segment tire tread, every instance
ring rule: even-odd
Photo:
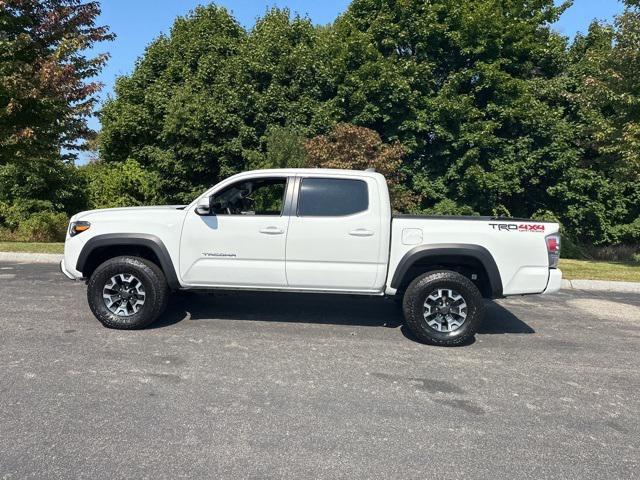
[[[132,256],[118,256],[110,259],[98,266],[89,279],[87,291],[87,296],[90,308],[95,316],[105,327],[124,330],[142,329],[154,322],[162,313],[166,307],[170,292],[164,274],[158,265],[144,258]],[[146,295],[151,297],[151,304],[145,303],[140,313],[129,317],[118,317],[107,309],[102,300],[102,291],[105,276],[114,274],[123,269],[129,271],[135,271],[139,275],[145,277],[153,291],[148,291]],[[150,287],[146,284],[145,291]],[[150,308],[145,308],[148,304]]]
[[[482,296],[475,284],[466,277],[456,272],[447,270],[426,272],[415,278],[408,287],[403,298],[403,311],[406,325],[417,338],[422,342],[434,345],[445,346],[456,346],[468,342],[475,334],[479,328],[484,315],[484,305]],[[424,299],[429,292],[435,288],[448,286],[455,288],[463,293],[468,306],[468,311],[472,310],[465,323],[458,334],[445,336],[425,326],[422,310]]]

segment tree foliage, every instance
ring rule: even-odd
[[[579,160],[570,165],[550,189],[553,202],[560,207],[559,213],[571,232],[580,240],[599,243],[640,242],[640,12],[633,2],[627,2],[628,6],[612,26],[593,21],[586,35],[578,35],[569,51],[569,66],[567,70],[566,102],[573,129],[574,146],[579,151]]]
[[[78,0],[51,0],[44,2],[29,0],[3,0],[0,5],[0,164],[21,160],[58,156],[61,148],[78,148],[77,141],[89,138],[91,134],[85,119],[92,112],[100,85],[89,79],[98,73],[107,59],[106,53],[88,59],[83,51],[98,42],[113,38],[106,27],[96,26],[94,21],[101,11],[97,2],[82,3]]]
[[[305,138],[303,134],[297,128],[291,127],[284,127],[276,125],[267,128],[264,138],[265,150],[264,155],[256,154],[255,160],[249,163],[248,167],[254,169],[267,168],[304,168],[307,164],[306,153],[303,145]]]
[[[448,0],[391,2],[372,0],[355,0],[336,26],[345,46],[346,73],[338,94],[344,106],[344,119],[376,130],[388,141],[398,140],[410,151],[407,160],[414,189],[422,195],[423,201],[418,209],[429,210],[435,207],[466,205],[469,210],[487,214],[497,208],[515,215],[529,215],[540,206],[548,203],[547,189],[555,174],[575,155],[568,143],[570,129],[559,108],[544,97],[553,86],[554,78],[562,72],[565,44],[563,39],[551,31],[550,25],[562,11],[552,0],[531,2],[505,2],[497,0],[462,2]]]
[[[0,4],[0,227],[17,232],[18,238],[31,237],[35,239],[59,239],[66,227],[62,211],[70,213],[86,207],[84,182],[72,162],[76,150],[84,148],[84,142],[93,136],[87,125],[87,117],[93,110],[100,85],[90,79],[100,71],[106,60],[105,54],[87,58],[85,51],[96,43],[113,38],[106,27],[96,26],[94,21],[101,11],[97,2],[83,3],[79,0],[50,0],[43,2],[28,0],[2,0]]]
[[[115,164],[106,164],[102,162],[95,162],[81,168],[86,178],[88,203],[91,208],[104,208],[160,204],[164,202],[158,191],[159,178],[157,174],[142,168],[139,163],[132,159],[128,159],[124,162]]]
[[[406,153],[405,149],[398,141],[391,144],[385,144],[377,132],[370,129],[349,124],[337,124],[325,135],[319,135],[307,141],[305,145],[308,166],[323,168],[364,170],[372,168],[386,177],[389,186],[394,210],[399,211],[405,211],[410,208],[415,199],[407,190],[404,185],[405,177],[401,169],[403,159]]]
[[[247,33],[224,8],[212,6],[196,8],[188,17],[178,19],[167,37],[161,37],[150,45],[131,76],[119,79],[116,85],[116,98],[106,103],[102,111],[101,155],[108,162],[120,162],[133,157],[145,168],[158,173],[161,179],[160,192],[171,201],[186,202],[216,181],[239,171],[249,165],[264,164],[264,153],[269,139],[278,134],[277,126],[295,130],[300,134],[309,134],[328,124],[332,117],[323,111],[323,100],[330,96],[332,78],[317,58],[323,34],[306,19],[290,15],[288,10],[272,9]]]

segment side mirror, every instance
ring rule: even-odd
[[[195,209],[195,213],[199,215],[204,216],[211,215],[212,210],[211,207],[210,203],[212,198],[207,196],[200,199],[199,199]]]

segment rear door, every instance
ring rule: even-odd
[[[366,177],[328,176],[298,176],[294,192],[294,201],[288,229],[286,252],[286,273],[289,287],[334,290],[372,291],[379,287],[380,270],[384,275],[386,256],[381,254],[381,226],[380,197],[377,183],[372,178]]]

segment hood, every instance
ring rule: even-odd
[[[163,205],[159,206],[124,207],[89,210],[80,212],[72,217],[70,221],[75,221],[95,216],[109,215],[112,214],[119,215],[131,213],[136,214],[142,214],[145,212],[156,213],[154,212],[170,211],[183,210],[187,205]]]

